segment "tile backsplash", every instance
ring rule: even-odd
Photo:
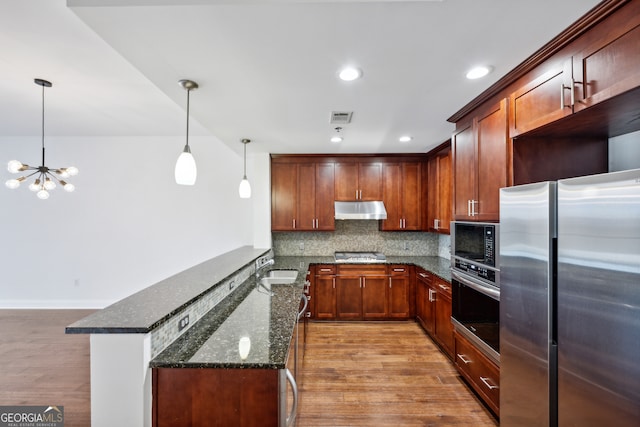
[[[335,231],[329,232],[276,232],[272,233],[273,248],[276,255],[285,256],[333,256],[335,251],[370,251],[381,252],[388,256],[412,255],[417,256],[442,256],[448,258],[449,246],[449,236],[442,236],[436,233],[418,232],[380,232],[379,227],[379,222],[374,220],[340,220],[335,223]]]

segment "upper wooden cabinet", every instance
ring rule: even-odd
[[[384,163],[382,169],[383,193],[382,197],[387,213],[387,219],[381,221],[380,230],[387,231],[409,230],[414,231],[421,230],[422,224],[421,175],[421,162],[403,162],[401,163]]]
[[[306,162],[296,163],[286,162],[280,163],[272,161],[271,170],[271,203],[272,231],[329,231],[335,229],[334,210],[334,163],[312,163]]]
[[[450,234],[450,223],[452,216],[452,189],[451,152],[450,143],[445,147],[429,157],[427,165],[428,169],[427,183],[428,187],[427,208],[427,227],[423,227],[431,231],[444,234]]]
[[[354,161],[347,162],[336,162],[335,167],[335,201],[353,201],[357,200],[370,201],[382,200],[382,162]]]
[[[499,188],[507,186],[508,179],[508,158],[509,146],[507,124],[507,100],[503,100],[481,112],[465,126],[460,127],[452,137],[453,169],[454,184],[453,213],[455,220],[488,221],[499,221]]]

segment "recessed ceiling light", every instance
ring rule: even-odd
[[[399,138],[399,141],[404,143],[409,142],[413,139],[412,137],[407,135],[404,135]]]
[[[346,67],[341,70],[340,71],[338,75],[341,80],[346,81],[352,81],[357,79],[361,77],[362,76],[362,72],[363,71],[358,68],[352,67]]]
[[[338,143],[343,141],[343,138],[339,136],[335,136],[331,137],[330,141],[334,143]]]
[[[477,79],[485,76],[490,73],[493,69],[491,66],[478,66],[473,68],[467,72],[466,77],[468,79]]]

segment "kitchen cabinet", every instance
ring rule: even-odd
[[[290,162],[280,163],[272,161],[271,179],[272,187],[271,193],[272,211],[272,231],[330,231],[335,229],[334,216],[334,163],[311,163],[307,162],[295,163]]]
[[[411,284],[412,271],[411,267],[404,265],[389,265],[388,292],[388,312],[387,317],[393,319],[410,319],[412,311],[410,296],[412,287]]]
[[[446,354],[452,357],[454,350],[454,337],[453,333],[454,329],[451,320],[452,308],[451,285],[440,278],[434,277],[433,281],[436,292],[435,315],[435,337],[442,347]]]
[[[509,147],[507,123],[507,100],[503,99],[496,104],[484,109],[465,125],[459,126],[452,139],[454,189],[453,202],[454,220],[481,221],[499,221],[499,189],[508,185],[508,155]]]
[[[640,86],[640,56],[637,51],[640,40],[640,5],[636,2],[630,2],[568,45],[558,58],[553,58],[527,74],[510,95],[510,137],[515,137],[603,102]],[[540,69],[549,69],[540,75]],[[618,114],[622,111],[614,111]]]
[[[421,162],[402,162],[400,163],[384,163],[382,167],[382,174],[383,190],[382,199],[385,205],[387,212],[387,219],[381,221],[380,229],[384,231],[399,231],[403,230],[416,231],[421,229],[422,206],[421,193]]]
[[[469,342],[466,338],[455,332],[455,357],[454,361],[456,368],[494,413],[499,417],[500,385],[499,367],[486,357]]]
[[[432,284],[432,275],[428,272],[418,267],[416,270],[416,316],[418,321],[428,334],[433,337],[435,334],[435,310],[436,292]]]
[[[311,284],[311,295],[312,299],[311,304],[313,308],[312,315],[315,319],[324,320],[334,320],[336,317],[336,265],[317,265],[313,267],[314,269],[313,280]]]
[[[337,291],[336,295],[337,319],[342,320],[361,320],[384,319],[388,318],[387,287],[387,273],[385,265],[346,264],[338,266],[337,270],[336,285]]]
[[[421,268],[416,268],[416,316],[420,324],[425,330],[450,358],[453,358],[454,344],[453,326],[451,320],[452,306],[451,291],[451,287],[449,283],[435,276]]]
[[[355,161],[340,161],[335,163],[335,201],[353,201],[357,200],[368,201],[377,201],[382,200],[382,162],[373,162],[365,160]]]
[[[428,190],[427,194],[427,230],[443,234],[450,234],[450,223],[452,216],[452,202],[451,151],[449,142],[446,147],[438,151],[430,156],[427,163],[428,174],[427,179]]]

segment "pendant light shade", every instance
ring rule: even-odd
[[[49,192],[56,187],[56,182],[60,184],[66,192],[72,192],[76,189],[74,185],[63,180],[78,174],[78,169],[74,166],[63,168],[50,168],[46,166],[45,159],[44,125],[45,125],[44,94],[45,88],[52,87],[52,83],[46,80],[35,78],[34,83],[42,87],[42,162],[41,166],[31,166],[24,164],[17,160],[13,160],[9,161],[7,169],[11,173],[17,174],[25,171],[26,175],[14,179],[10,179],[4,184],[10,189],[16,189],[28,178],[35,176],[35,181],[28,185],[29,190],[36,193],[38,198],[44,200],[48,199],[50,195]]]
[[[180,155],[177,160],[175,168],[175,180],[178,185],[194,185],[197,177],[197,170],[196,163],[189,146],[189,121],[190,91],[198,88],[198,84],[190,80],[180,80],[179,83],[187,92],[187,112],[186,135],[186,143],[182,153]]]
[[[244,198],[246,199],[251,197],[251,187],[246,175],[246,145],[252,141],[249,139],[242,139],[241,141],[244,146],[244,157],[243,155],[244,163],[244,169],[243,178],[241,181],[238,189],[240,198]]]

